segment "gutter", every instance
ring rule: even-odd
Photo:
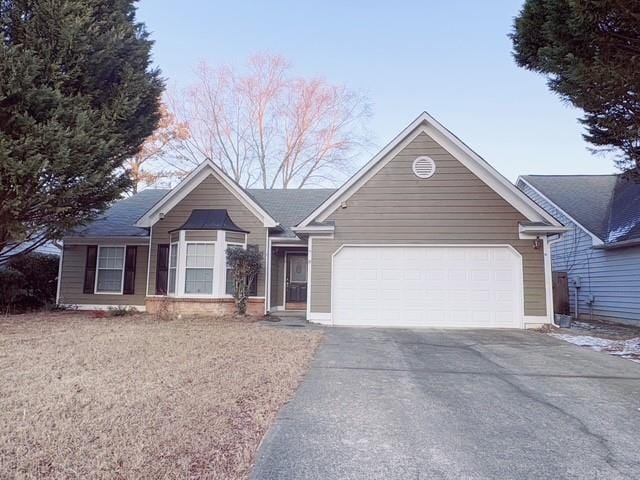
[[[625,248],[637,246],[640,246],[640,238],[638,239],[632,239],[618,242],[599,244],[601,245],[594,245],[593,247],[594,249],[611,250],[621,248]]]
[[[545,225],[527,225],[519,224],[519,234],[538,235],[547,235],[562,234],[570,230],[568,228],[563,226]]]

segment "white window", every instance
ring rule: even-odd
[[[232,270],[226,259],[225,258],[226,266],[226,276],[225,293],[228,295],[234,295],[235,289],[235,284],[233,275]],[[227,249],[234,248],[238,248],[243,249],[245,244],[239,244],[231,243],[227,242]]]
[[[95,293],[104,293],[123,294],[125,246],[111,247],[98,246],[97,271]]]
[[[214,259],[215,243],[200,243],[188,242],[186,246],[185,290],[185,294],[198,295],[213,295],[213,283]]]
[[[168,277],[168,294],[175,294],[176,290],[177,273],[178,243],[172,243],[170,246],[169,264]]]

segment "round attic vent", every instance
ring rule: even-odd
[[[418,177],[424,179],[431,177],[435,172],[436,168],[435,163],[430,157],[425,156],[421,156],[414,160],[412,169],[414,174]]]

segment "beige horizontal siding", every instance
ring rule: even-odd
[[[148,255],[148,246],[137,245],[135,288],[134,295],[88,294],[83,293],[87,245],[69,245],[65,243],[64,247],[61,278],[60,303],[76,305],[143,305],[146,294],[146,282]],[[95,242],[91,245],[111,245],[116,244],[111,240],[106,239],[99,243]],[[120,242],[117,244],[127,244]]]
[[[531,241],[518,239],[518,225],[525,217],[470,171],[430,137],[423,133],[397,155],[372,178],[347,200],[347,209],[337,209],[327,220],[336,222],[334,238],[314,237],[312,243],[311,312],[328,313],[331,308],[331,256],[342,244],[510,244],[523,256],[525,315],[546,315],[545,294],[544,259],[542,250],[533,250]],[[412,173],[412,164],[416,156],[429,155],[436,162],[436,172],[430,179],[419,179]]]
[[[226,237],[225,235],[226,242],[244,243],[245,241],[245,234],[243,233],[231,232],[226,232]]]
[[[185,231],[185,241],[198,241],[215,242],[217,239],[217,231],[197,231]]]
[[[264,256],[266,241],[266,229],[258,218],[222,184],[213,175],[209,175],[175,207],[165,214],[164,218],[152,226],[151,263],[149,271],[149,295],[155,295],[155,286],[158,244],[169,243],[169,231],[178,228],[184,224],[194,209],[226,209],[234,223],[242,229],[249,231],[248,238],[248,243],[257,245]],[[258,296],[264,296],[264,265],[258,279]]]

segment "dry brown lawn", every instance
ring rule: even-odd
[[[274,419],[277,411],[291,396],[299,383],[321,338],[320,331],[304,329],[277,329],[255,323],[224,322],[205,319],[158,321],[144,315],[119,318],[93,318],[84,314],[59,314],[25,315],[0,318],[0,478],[155,478],[197,478],[238,479],[247,477],[260,441]]]

